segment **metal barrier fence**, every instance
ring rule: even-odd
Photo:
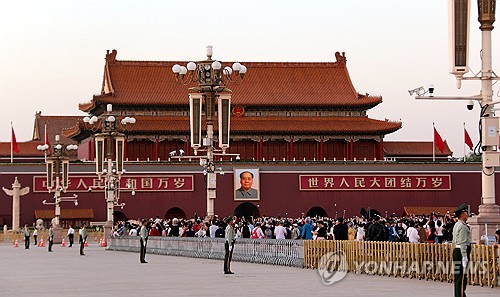
[[[300,268],[304,267],[304,251],[303,242],[299,240],[249,239],[240,238],[236,240],[232,259],[236,261],[265,264],[299,267]],[[163,237],[149,237],[147,245],[147,253],[178,256],[224,260],[224,239],[218,238],[207,238]],[[139,241],[139,237],[115,237],[108,239],[108,250],[120,251],[139,252],[140,245]]]
[[[326,270],[338,267],[340,258],[343,262],[343,269],[355,273],[424,279],[445,282],[452,282],[454,277],[453,273],[454,265],[452,258],[454,246],[450,244],[430,244],[375,242],[349,241],[334,241],[326,240],[316,241],[308,240],[303,242],[304,248],[304,267],[317,269],[319,264],[323,266],[327,265]],[[495,287],[499,286],[500,280],[500,247],[477,245],[472,245],[468,284]],[[331,263],[334,259],[338,263]]]

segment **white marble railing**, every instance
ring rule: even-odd
[[[303,242],[299,240],[252,239],[245,239],[241,238],[236,240],[235,246],[233,252],[233,260],[236,261],[265,264],[297,267],[301,268],[304,267],[304,253]],[[177,256],[191,257],[224,260],[224,239],[218,238],[214,239],[208,238],[187,238],[165,237],[149,237],[147,245],[147,253]],[[107,250],[120,251],[139,252],[139,237],[116,237],[109,238]]]

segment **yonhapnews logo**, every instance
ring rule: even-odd
[[[346,257],[344,251],[340,251],[325,253],[320,259],[318,265],[318,272],[324,285],[331,285],[343,279],[347,275],[348,269]]]

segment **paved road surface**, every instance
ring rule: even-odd
[[[94,244],[87,248],[87,256],[79,256],[78,247],[64,248],[54,245],[54,253],[48,253],[46,248],[31,247],[28,251],[21,247],[16,249],[4,243],[0,247],[0,297],[33,296],[73,296],[77,297],[110,296],[120,297],[133,296],[149,297],[154,296],[339,296],[371,297],[376,296],[388,297],[393,296],[452,296],[452,284],[386,277],[349,274],[344,280],[331,286],[324,286],[316,271],[303,269],[233,262],[232,266],[235,275],[222,275],[222,261],[153,255],[147,255],[148,264],[139,264],[139,254],[107,251]],[[469,287],[467,296],[500,296],[500,288]]]

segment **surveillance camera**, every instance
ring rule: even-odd
[[[88,189],[88,192],[92,192],[92,188],[90,186]]]
[[[74,201],[74,205],[77,206],[78,206],[78,201]]]
[[[224,176],[225,172],[223,171],[221,171],[220,174],[222,176]]]
[[[467,103],[467,109],[469,110],[473,110],[474,104],[475,103],[471,100],[470,99]]]
[[[427,87],[429,94],[432,96],[434,92],[434,86],[433,84],[429,84]]]
[[[135,196],[136,193],[135,190],[132,190],[131,195],[134,196]]]

